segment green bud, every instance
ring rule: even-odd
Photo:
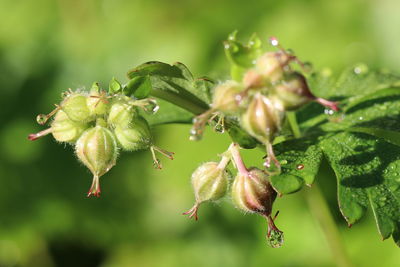
[[[87,98],[87,105],[91,116],[104,115],[108,112],[109,107],[109,103],[108,101],[106,92],[101,90],[99,87],[98,83],[94,83],[91,88],[89,96]]]
[[[232,197],[236,206],[240,209],[246,212],[254,212],[259,213],[265,216],[269,216],[271,214],[272,208],[273,203],[277,195],[275,191],[272,187],[269,182],[268,175],[260,169],[254,167],[249,169],[248,173],[238,173],[233,183],[232,188]]]
[[[185,215],[189,215],[190,218],[193,217],[197,220],[197,212],[200,204],[204,202],[211,201],[215,201],[220,199],[226,194],[230,175],[229,171],[225,167],[229,160],[230,159],[224,158],[220,163],[216,162],[207,162],[198,167],[192,174],[192,185],[194,190],[195,198],[195,204],[188,212],[182,213]]]
[[[106,128],[101,126],[96,126],[85,131],[78,140],[75,148],[76,154],[81,162],[93,173],[93,180],[92,185],[88,193],[88,197],[92,195],[99,197],[101,191],[99,181],[99,177],[103,175],[111,169],[115,165],[117,157],[117,143],[114,134]]]
[[[75,142],[88,127],[86,124],[78,122],[72,121],[63,110],[59,110],[56,114],[51,124],[51,132],[53,136],[57,141],[62,142],[71,142],[71,143]]]
[[[114,126],[114,127],[118,126],[123,128],[127,128],[132,122],[133,118],[137,116],[137,109],[129,103],[130,98],[125,96],[120,96],[122,97],[117,97],[112,103],[109,111],[108,118],[108,122],[109,124]]]
[[[149,125],[145,119],[139,116],[133,119],[130,124],[129,127],[125,128],[120,126],[119,125],[115,127],[114,132],[118,143],[123,150],[130,151],[134,151],[142,149],[145,149],[150,147],[152,143],[152,138]]]
[[[251,100],[248,107],[246,111],[241,118],[241,124],[244,129],[252,136],[261,142],[265,144],[271,141],[274,136],[280,129],[283,118],[283,112],[277,109],[274,104],[270,99],[266,97],[259,93],[257,93]]]
[[[78,122],[87,122],[91,120],[92,119],[90,110],[89,109],[87,105],[87,96],[84,95],[80,93],[71,93],[65,98],[61,104],[61,108],[68,116],[71,120]]]
[[[239,93],[243,90],[242,85],[234,81],[226,81],[226,82],[217,86],[214,91],[213,98],[212,107],[217,110],[221,111],[227,114],[231,114],[237,112],[239,108],[237,97],[238,93]]]
[[[274,95],[280,103],[285,110],[294,110],[313,100],[315,98],[310,91],[305,78],[303,75],[297,72],[292,72],[284,75],[284,79],[279,83],[275,86]]]
[[[285,53],[281,51],[276,52],[268,52],[263,55],[257,59],[255,66],[255,70],[265,77],[269,82],[275,82],[283,78],[284,72],[284,67],[287,66],[290,61],[289,56]]]

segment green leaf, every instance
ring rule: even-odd
[[[271,182],[274,188],[281,194],[286,194],[295,192],[301,189],[304,184],[311,186],[318,172],[322,159],[323,154],[319,147],[315,143],[315,138],[302,138],[300,139],[294,139],[282,142],[274,146],[274,149],[278,159],[281,163],[282,167],[282,171],[280,175],[271,176]]]
[[[254,61],[260,56],[262,52],[261,45],[262,45],[261,41],[256,34],[252,35],[248,43],[245,45],[238,41],[236,37],[237,33],[236,31],[232,33],[224,43],[225,53],[227,58],[231,64],[231,75],[233,80],[241,81],[245,71],[254,65]]]
[[[276,151],[280,153],[278,157],[281,162],[287,161],[289,164],[282,165],[282,175],[271,177],[272,184],[281,193],[292,193],[301,188],[302,184],[297,178],[302,179],[303,183],[312,182],[317,172],[322,158],[321,151],[336,174],[338,187],[338,198],[340,209],[350,226],[360,220],[368,208],[372,210],[375,217],[378,229],[383,239],[392,236],[396,243],[400,245],[400,132],[400,98],[399,77],[385,72],[371,71],[362,64],[345,70],[336,81],[329,73],[318,73],[311,76],[309,82],[311,89],[315,95],[333,100],[340,100],[342,111],[333,114],[314,102],[297,112],[298,119],[303,138],[284,142],[275,146]],[[296,172],[295,165],[301,161],[314,163],[311,173]],[[316,153],[318,160],[313,160],[306,154],[309,148],[311,156]],[[295,148],[304,144],[304,138],[310,141],[304,145],[304,150]]]
[[[142,111],[141,114],[148,122],[152,126],[163,124],[172,123],[191,123],[193,118],[193,114],[169,102],[162,99],[156,99],[159,109],[156,114],[148,114]]]
[[[338,180],[338,197],[340,209],[347,222],[351,225],[358,221],[364,214],[367,207],[371,207],[380,233],[383,239],[390,237],[393,233],[397,233],[400,229],[400,147],[389,143],[383,140],[361,133],[355,133],[343,132],[325,138],[321,143],[321,147],[336,175]]]

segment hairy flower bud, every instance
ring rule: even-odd
[[[214,91],[213,98],[212,107],[215,109],[225,113],[230,114],[234,113],[238,111],[239,107],[237,99],[237,95],[243,90],[242,85],[234,81],[229,80],[224,83],[217,86]]]
[[[76,154],[81,162],[93,173],[93,180],[92,185],[88,193],[88,196],[94,195],[98,197],[101,191],[99,181],[99,177],[103,175],[111,169],[115,165],[117,157],[117,143],[114,134],[106,128],[101,126],[96,126],[85,131],[78,140],[75,148]]]
[[[272,205],[277,195],[275,191],[272,187],[269,182],[268,175],[261,170],[253,167],[249,169],[248,173],[238,173],[233,183],[232,188],[232,197],[237,207],[242,210],[248,212],[256,212],[264,215],[269,216],[272,210]]]
[[[275,52],[268,52],[263,55],[256,60],[255,70],[265,77],[269,81],[273,83],[279,80],[283,77],[284,73],[284,68],[290,61],[290,57],[285,53],[281,51]]]
[[[134,151],[142,149],[145,149],[150,147],[152,143],[152,138],[149,125],[145,119],[140,116],[138,116],[132,119],[129,126],[125,128],[119,125],[115,127],[114,132],[118,143],[123,150],[130,151]]]
[[[106,92],[101,90],[99,87],[98,83],[94,83],[87,98],[87,105],[91,115],[94,116],[101,115],[99,116],[104,115],[108,112],[109,106],[108,98]]]
[[[137,116],[137,112],[136,107],[133,106],[129,104],[130,97],[122,96],[121,97],[117,97],[111,104],[111,105],[108,116],[108,122],[109,124],[114,126],[114,127],[118,126],[124,128],[128,128],[131,123],[133,119],[133,118]]]
[[[252,136],[261,142],[265,144],[271,141],[274,136],[280,129],[283,117],[283,112],[279,110],[275,107],[273,102],[268,98],[259,93],[257,93],[250,102],[246,112],[242,115],[241,120],[241,124],[244,129]]]
[[[88,125],[84,123],[76,122],[71,120],[63,110],[59,110],[56,114],[51,124],[51,132],[53,136],[57,141],[62,142],[71,142],[71,143],[75,142],[88,127]]]
[[[61,108],[68,116],[71,120],[78,122],[87,122],[91,120],[92,119],[90,110],[89,109],[87,103],[87,96],[80,93],[71,93],[65,98],[61,104]]]
[[[226,194],[230,175],[229,171],[225,169],[226,165],[230,160],[224,157],[220,163],[216,162],[207,162],[198,167],[192,174],[192,185],[194,190],[195,198],[195,203],[193,207],[188,211],[182,214],[189,215],[190,218],[193,217],[197,220],[198,219],[197,212],[200,204],[204,202],[211,201],[215,201],[220,199]]]
[[[285,110],[294,110],[313,100],[315,98],[310,91],[306,80],[304,76],[298,72],[293,72],[285,74],[284,79],[280,83],[275,86],[274,95],[281,104]]]

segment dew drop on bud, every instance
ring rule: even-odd
[[[49,117],[45,114],[39,114],[36,118],[38,124],[43,125],[47,122],[48,118]]]
[[[334,114],[335,113],[334,110],[330,109],[325,109],[324,112],[326,115],[330,115],[330,116]]]

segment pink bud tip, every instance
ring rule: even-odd
[[[36,134],[29,134],[28,138],[31,142],[32,141],[36,140],[40,137]]]
[[[335,111],[339,111],[339,102],[330,101],[322,98],[316,98],[316,102],[320,103],[322,105],[331,109]]]

